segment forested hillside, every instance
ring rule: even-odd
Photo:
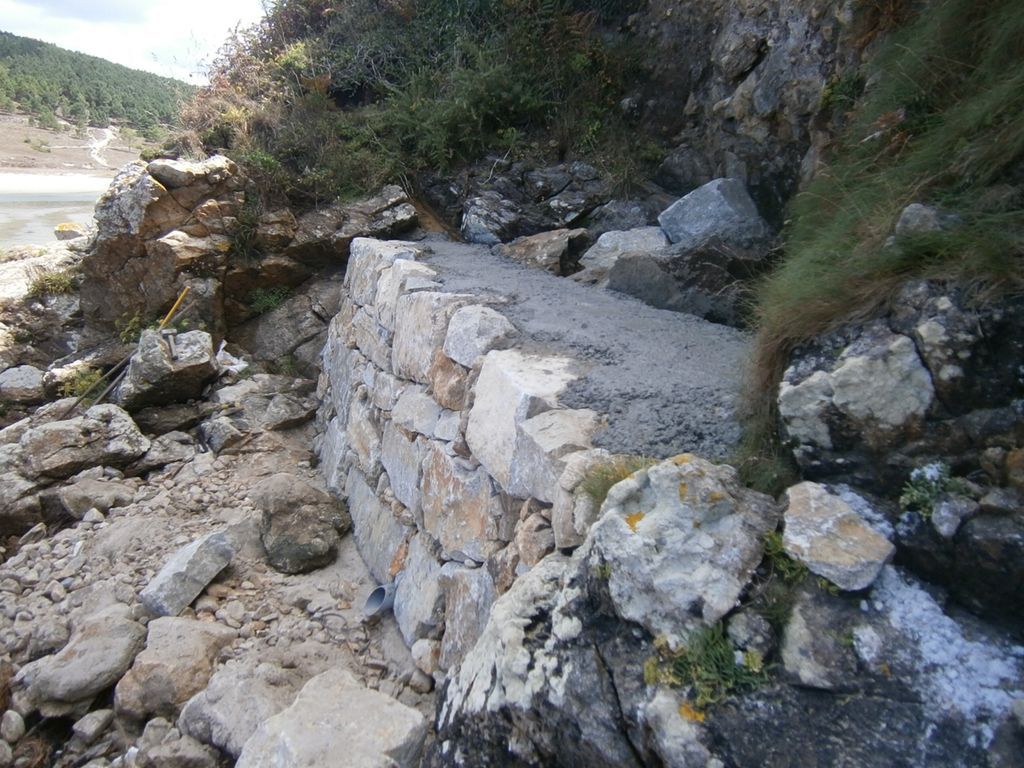
[[[119,120],[144,132],[159,124],[166,124],[175,121],[182,100],[190,95],[193,89],[185,83],[132,69],[95,57],[63,49],[54,45],[0,31],[0,110],[16,106],[37,116],[43,126],[54,127],[57,114],[82,127],[87,125],[106,126],[113,120]]]

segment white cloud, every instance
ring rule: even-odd
[[[263,14],[262,0],[110,0],[36,0],[0,0],[0,30],[53,43],[62,47],[101,57],[123,65],[181,79],[198,84],[205,82],[206,68],[231,31],[238,25],[245,27],[259,20]]]

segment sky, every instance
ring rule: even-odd
[[[204,84],[206,68],[221,45],[236,25],[248,26],[263,17],[263,0],[0,0],[0,30],[52,43],[62,47],[100,57],[130,67],[184,80],[197,85]]]

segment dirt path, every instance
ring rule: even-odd
[[[90,139],[89,148],[89,152],[90,156],[95,163],[105,168],[111,167],[104,158],[102,153],[115,137],[115,131],[108,127],[101,129],[89,128],[89,135]]]

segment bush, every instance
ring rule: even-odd
[[[69,294],[75,291],[76,286],[74,273],[69,270],[60,271],[42,270],[35,273],[31,279],[26,295],[31,298],[41,298],[47,296]]]
[[[263,314],[279,307],[288,299],[291,293],[290,289],[286,287],[275,287],[273,288],[259,288],[255,290],[250,294],[249,301],[250,308],[258,314]]]
[[[763,657],[753,650],[739,656],[720,623],[693,632],[683,647],[674,653],[661,645],[660,665],[657,659],[645,666],[645,682],[652,684],[659,682],[686,689],[692,705],[689,714],[692,719],[703,720],[703,710],[733,694],[755,689],[767,683],[768,673]]]
[[[637,456],[616,456],[608,463],[597,465],[590,470],[580,484],[580,488],[593,500],[596,507],[600,508],[612,487],[636,472],[654,465],[656,461],[650,458]]]
[[[454,4],[446,0],[376,2],[365,0],[329,5],[315,0],[276,2],[262,27],[236,36],[213,67],[210,88],[200,93],[184,111],[184,124],[207,149],[224,148],[250,172],[270,156],[283,174],[281,186],[293,202],[317,205],[336,196],[359,196],[425,168],[444,169],[538,131],[555,132],[560,155],[575,150],[596,156],[611,138],[632,133],[619,124],[617,105],[629,76],[634,73],[636,56],[607,42],[601,25],[626,16],[637,2],[584,3],[571,0],[474,0]]]
[[[75,370],[71,377],[61,382],[58,388],[59,396],[64,397],[80,397],[97,385],[103,375],[102,371],[91,367],[82,367]],[[99,394],[98,386],[92,393],[94,400]]]

